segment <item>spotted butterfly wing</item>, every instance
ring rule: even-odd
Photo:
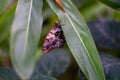
[[[63,33],[60,22],[55,22],[55,25],[54,26],[47,35],[43,44],[43,48],[42,49],[44,53],[47,53],[52,50],[56,48],[62,48],[65,42],[65,38],[63,34]]]

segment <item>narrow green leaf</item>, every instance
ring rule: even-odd
[[[5,41],[5,40],[8,36],[10,34],[10,30],[12,22],[14,18],[14,15],[16,7],[16,2],[12,7],[11,5],[11,9],[10,7],[1,17],[0,15],[0,43],[4,41]]]
[[[8,5],[10,2],[10,0],[0,0],[0,16],[8,6]]]
[[[61,10],[60,10],[58,6],[55,2],[51,0],[47,0],[48,3],[55,13],[57,14],[61,21],[61,24],[65,25],[63,26],[62,26],[65,37],[68,45],[72,53],[78,64],[88,79],[89,80],[103,80],[105,79],[104,76],[103,70],[99,56],[93,40],[90,32],[83,18],[82,17],[82,16],[77,9],[70,1],[71,0],[61,0],[62,4],[63,3],[66,13],[65,13]]]
[[[42,0],[19,0],[18,3],[16,10],[15,17],[12,27],[11,38],[11,56],[12,62],[14,66],[14,67],[19,75],[23,80],[27,80],[30,76],[32,73],[34,68],[35,62],[36,58],[35,60],[36,51],[40,35],[41,31],[42,23],[43,19],[42,18],[42,7],[43,3]]]
[[[112,8],[120,11],[120,1],[118,0],[98,0],[101,2]]]

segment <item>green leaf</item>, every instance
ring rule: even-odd
[[[41,74],[39,76],[39,80],[58,80],[50,76],[46,76]],[[35,80],[34,78],[33,80]]]
[[[35,60],[36,51],[38,43],[40,36],[42,25],[43,18],[42,17],[42,7],[43,3],[42,0],[19,0],[18,3],[16,10],[15,18],[12,26],[11,39],[11,57],[13,65],[19,75],[23,80],[27,80],[29,78],[33,71],[35,64],[36,58]]]
[[[0,16],[8,6],[8,5],[10,2],[10,0],[0,0]]]
[[[112,8],[120,11],[120,1],[118,0],[98,0],[101,2]]]
[[[20,80],[18,76],[18,74],[17,76],[14,70],[10,68],[0,67],[0,80]]]
[[[11,26],[14,16],[16,6],[16,2],[15,4],[10,7],[12,8],[10,8],[1,16],[0,17],[0,43],[4,41],[5,41],[6,37],[7,39],[9,34],[10,34],[10,30]]]
[[[83,18],[82,17],[82,16],[77,9],[70,1],[71,0],[61,0],[62,4],[63,3],[66,13],[59,9],[58,5],[53,1],[51,0],[47,0],[48,3],[54,12],[57,14],[61,21],[61,25],[62,24],[64,25],[62,26],[65,37],[68,45],[75,59],[82,70],[84,74],[85,74],[88,79],[89,80],[103,80],[105,79],[104,76],[103,70],[99,56],[93,40],[90,32]]]
[[[91,32],[93,37],[94,37],[94,40],[97,46],[97,48],[98,46],[100,50],[99,51],[105,52],[105,51],[109,53],[110,55],[110,53],[114,54],[114,57],[117,53],[118,54],[117,57],[120,57],[118,56],[119,54],[120,48],[119,50],[120,46],[119,43],[120,45],[120,36],[119,38],[120,32],[120,22],[113,19],[100,18],[95,20],[94,20],[90,22],[89,22],[88,26],[89,24],[89,28]],[[103,40],[100,40],[101,39]]]
[[[103,63],[104,69],[106,80],[119,80],[120,78],[119,73],[120,75],[120,59],[115,57],[114,56],[104,52],[105,53],[101,52],[100,55],[101,59]]]
[[[46,75],[50,75],[56,77],[57,77],[62,73],[65,71],[68,66],[70,62],[70,60],[69,56],[68,56],[66,51],[63,49],[56,49],[54,50],[49,52],[49,54],[45,54],[41,55],[41,57],[37,62],[37,64],[35,70],[36,73],[41,73]]]

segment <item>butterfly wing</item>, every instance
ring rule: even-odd
[[[47,53],[52,50],[56,48],[62,48],[65,42],[65,38],[63,34],[63,32],[61,26],[59,22],[56,22],[55,25],[50,31],[47,35],[45,39],[45,42],[43,44],[43,49],[42,49],[44,53]]]

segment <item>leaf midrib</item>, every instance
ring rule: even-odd
[[[24,52],[23,59],[26,53],[27,48],[26,50],[27,46],[28,39],[29,33],[30,23],[32,10],[33,5],[32,7],[33,0],[31,0],[30,4],[29,15],[28,15],[27,28],[25,38],[24,50],[23,54]]]
[[[92,64],[93,65],[93,62],[91,62],[91,59],[88,51],[85,45],[84,44],[84,43],[81,38],[78,34],[79,34],[75,27],[73,27],[75,31],[77,34],[77,35],[80,39],[80,40],[84,47],[86,52],[87,52],[87,54],[89,57],[90,61]],[[65,13],[71,23],[72,26],[74,26],[74,25],[69,16],[67,13]],[[94,68],[96,73],[96,68],[93,66]],[[97,77],[98,77],[98,76],[97,75]]]

